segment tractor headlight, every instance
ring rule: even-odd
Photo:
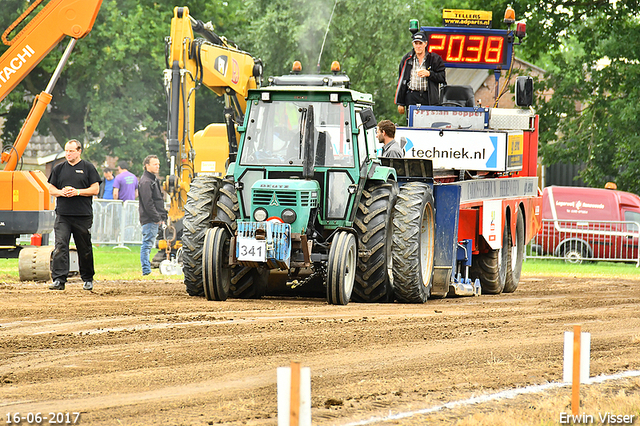
[[[259,208],[255,210],[253,215],[254,219],[258,222],[261,222],[266,220],[268,216],[267,211],[263,208]]]
[[[282,219],[285,223],[291,224],[296,221],[297,216],[294,210],[290,209],[287,209],[283,210],[281,215]]]

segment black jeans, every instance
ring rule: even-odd
[[[428,91],[418,91],[408,90],[406,96],[406,101],[407,105],[430,105],[429,100]]]
[[[90,229],[93,221],[93,216],[71,216],[57,215],[54,226],[55,236],[55,249],[53,253],[51,272],[53,281],[57,279],[65,283],[69,272],[69,247],[70,237],[72,234],[76,245],[78,256],[80,274],[83,281],[93,281],[94,271],[94,264]]]

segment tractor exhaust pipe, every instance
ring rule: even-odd
[[[309,180],[314,177],[314,162],[315,158],[314,151],[315,134],[314,117],[313,105],[308,105],[306,112],[306,118],[304,127],[303,152],[303,171],[302,175],[303,179]]]

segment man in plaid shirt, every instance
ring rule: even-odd
[[[427,51],[428,42],[427,35],[423,32],[418,32],[413,35],[413,50],[409,52],[402,58],[399,68],[399,78],[395,98],[399,113],[404,114],[406,105],[439,105],[439,84],[446,84],[446,76],[444,62],[440,56]]]

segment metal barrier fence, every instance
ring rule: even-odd
[[[532,240],[526,251],[526,257],[530,259],[555,259],[562,258],[569,263],[581,263],[586,260],[613,261],[631,262],[636,263],[636,267],[640,266],[640,254],[638,249],[640,237],[640,223],[628,221],[579,221],[544,219],[540,231]]]
[[[138,201],[130,201],[94,199],[93,203],[94,219],[92,229],[92,243],[98,245],[114,245],[123,246],[126,244],[141,244],[142,240],[142,230],[139,220]]]
[[[127,201],[115,200],[93,199],[93,224],[91,229],[92,235],[92,243],[95,245],[113,245],[119,247],[125,247],[125,245],[132,245],[141,244],[142,240],[142,230],[139,220],[138,201]],[[29,243],[32,235],[22,235],[18,240],[19,243]],[[49,233],[48,245],[54,245],[55,239],[54,232]]]

